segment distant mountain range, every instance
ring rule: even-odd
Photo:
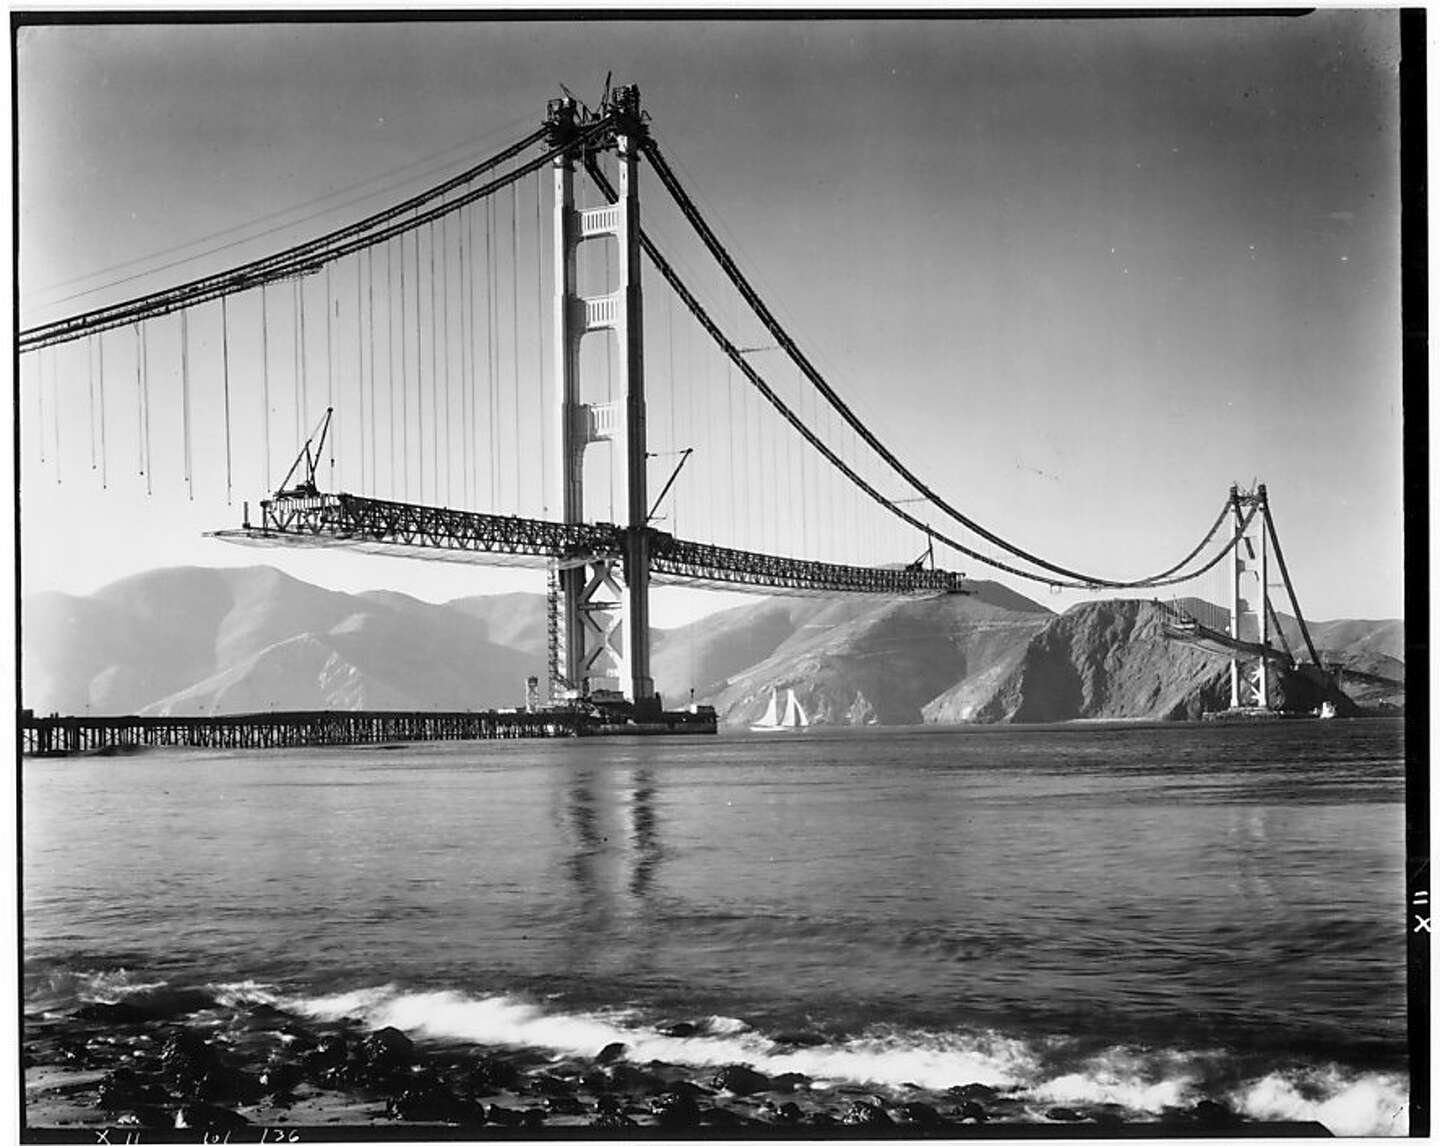
[[[545,599],[537,594],[468,597],[434,605],[391,590],[349,594],[317,588],[265,566],[242,569],[171,568],[138,574],[84,597],[48,592],[24,598],[22,614],[22,687],[26,707],[70,714],[207,714],[289,709],[479,709],[523,704],[525,677],[545,675]],[[1068,720],[1082,718],[1193,718],[1228,701],[1228,662],[1162,636],[1159,609],[1146,601],[1116,600],[1079,604],[1061,615],[993,582],[973,581],[970,595],[909,600],[768,598],[654,634],[653,674],[666,703],[713,702],[725,722],[743,724],[761,716],[773,688],[793,688],[814,722],[836,724],[891,724]],[[1403,622],[1342,620],[1310,626],[1321,655],[1367,676],[1347,689],[1356,700],[1402,703],[1404,668]],[[1282,617],[1286,638],[1300,650],[1298,625]]]

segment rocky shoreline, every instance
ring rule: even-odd
[[[234,1009],[218,1008],[202,991],[189,998],[183,992],[168,998],[166,1015],[128,1001],[87,1003],[67,1013],[26,1014],[22,1060],[25,1076],[25,1136],[36,1141],[94,1141],[98,1128],[114,1127],[127,1135],[109,1141],[300,1141],[307,1137],[463,1138],[468,1137],[717,1138],[777,1137],[1164,1136],[1325,1133],[1317,1124],[1250,1123],[1210,1100],[1139,1123],[1116,1106],[1038,1107],[1005,1090],[963,1081],[943,1091],[831,1084],[794,1073],[768,1075],[747,1064],[700,1067],[634,1060],[626,1043],[597,1047],[591,1057],[557,1056],[540,1050],[416,1042],[398,1029],[367,1030],[352,1022],[317,1023],[264,1004]],[[704,1036],[695,1023],[677,1023],[660,1032],[678,1038]],[[789,1036],[800,1046],[813,1036]]]

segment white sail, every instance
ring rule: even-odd
[[[787,689],[787,706],[784,721],[784,726],[792,728],[809,726],[809,720],[793,689]]]
[[[776,690],[772,689],[768,707],[763,716],[751,726],[755,728],[776,728],[781,726],[778,711],[778,695]]]

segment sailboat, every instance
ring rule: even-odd
[[[783,717],[780,713],[780,704],[778,690],[772,688],[768,707],[764,715],[750,726],[752,731],[760,732],[791,731],[808,727],[810,722],[801,704],[792,689],[787,688]]]

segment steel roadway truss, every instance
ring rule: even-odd
[[[627,531],[610,523],[565,523],[513,516],[496,515],[367,498],[350,494],[279,494],[262,502],[258,525],[246,520],[241,529],[217,531],[207,535],[239,544],[344,547],[403,556],[485,564],[586,569],[586,577],[593,579],[600,563],[624,560]],[[900,596],[963,592],[963,575],[940,569],[868,567],[811,561],[692,542],[647,528],[655,580],[669,583],[786,595],[869,594]]]

